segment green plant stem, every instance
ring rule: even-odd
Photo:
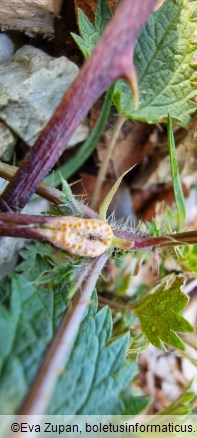
[[[89,261],[89,274],[82,286],[82,292],[76,294],[63,318],[59,328],[50,346],[41,366],[36,378],[20,411],[19,415],[41,415],[45,413],[58,379],[65,366],[68,359],[78,332],[79,328],[84,317],[85,312],[90,305],[92,293],[95,287],[98,278],[109,257],[106,253],[99,257]]]
[[[107,305],[111,308],[113,308],[119,311],[128,312],[135,309],[135,305],[127,304],[122,304],[119,302],[117,302],[112,299],[108,299],[104,297],[99,294],[98,297],[99,305],[100,303],[106,306]]]
[[[116,143],[121,131],[121,129],[125,121],[126,120],[124,116],[120,115],[119,116],[112,132],[111,138],[108,144],[106,154],[102,164],[99,171],[93,196],[92,200],[91,205],[92,208],[96,208],[98,202],[100,198],[100,195],[103,183],[105,179],[107,171],[112,155]]]
[[[176,154],[176,149],[175,145],[173,129],[172,124],[172,120],[170,114],[168,114],[168,124],[167,122],[168,130],[168,139],[169,149],[170,159],[172,178],[173,187],[175,200],[178,213],[179,229],[183,229],[184,225],[185,225],[186,215],[186,210],[184,197],[181,182],[178,165]]]
[[[106,94],[104,103],[98,120],[96,124],[88,138],[80,148],[73,158],[71,158],[68,162],[63,165],[57,170],[45,178],[44,183],[50,184],[51,180],[53,181],[53,184],[56,188],[61,182],[61,174],[65,180],[73,175],[86,161],[90,157],[92,153],[95,149],[100,138],[103,132],[108,119],[109,113],[111,108],[112,100],[115,84],[108,89]]]

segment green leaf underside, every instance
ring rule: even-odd
[[[195,110],[196,106],[190,99],[196,95],[196,91],[191,82],[191,78],[193,71],[190,65],[196,53],[196,44],[191,44],[191,40],[196,29],[196,24],[190,21],[191,16],[196,7],[196,2],[190,3],[186,0],[166,0],[162,6],[154,13],[150,17],[148,22],[142,31],[135,50],[135,64],[137,72],[140,99],[139,104],[139,109],[135,111],[134,103],[129,85],[123,80],[119,80],[116,85],[114,96],[114,102],[118,110],[130,118],[151,123],[166,121],[169,111],[172,118],[179,124],[185,126],[189,120],[189,114]]]
[[[149,341],[158,348],[164,349],[164,343],[184,351],[184,345],[180,338],[176,332],[193,332],[194,330],[192,325],[180,314],[187,305],[188,301],[188,297],[181,291],[181,287],[184,281],[183,277],[177,277],[171,280],[169,285],[169,281],[159,286],[159,287],[155,292],[143,299],[137,307],[136,311],[140,320],[143,332]]]
[[[48,282],[46,287],[36,285],[32,280],[48,270],[52,262],[53,249],[48,245],[40,244],[32,245],[22,251],[24,260],[19,267],[21,274],[13,274],[11,282],[7,281],[7,287],[9,291],[4,298],[5,281],[0,283],[0,295],[2,303],[0,307],[0,329],[3,334],[0,338],[0,414],[13,414],[20,406],[37,372],[46,349],[54,335],[65,311],[69,294],[70,284],[63,281],[56,284]],[[112,326],[111,312],[108,307],[97,313],[95,297],[83,322],[66,368],[59,381],[52,397],[49,412],[54,413],[73,414],[78,413],[91,414],[95,413],[99,414],[124,413],[128,408],[128,395],[123,401],[125,389],[136,373],[136,359],[129,363],[125,359],[129,345],[129,334],[110,341]],[[135,401],[134,411],[145,406],[144,402],[130,394],[131,401],[130,412]],[[68,270],[72,269],[68,263]]]

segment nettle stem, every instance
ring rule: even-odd
[[[119,78],[126,78],[130,83],[134,93],[135,98],[137,99],[137,81],[133,59],[134,48],[139,31],[146,21],[156,4],[156,0],[146,0],[146,2],[139,2],[139,0],[124,0],[121,4],[112,20],[108,25],[100,41],[97,45],[92,55],[86,62],[52,117],[34,145],[28,153],[15,177],[7,187],[0,199],[0,207],[2,211],[9,211],[9,209],[17,211],[23,208],[44,178],[52,168],[66,148],[69,140],[92,106],[95,102],[109,86]]]

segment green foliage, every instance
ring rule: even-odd
[[[126,117],[150,123],[166,122],[169,111],[175,123],[186,126],[189,120],[189,116],[195,109],[195,104],[190,100],[196,93],[192,83],[193,68],[196,68],[196,63],[192,61],[196,54],[196,45],[190,42],[196,29],[196,24],[191,18],[196,8],[195,2],[192,3],[187,0],[165,0],[164,4],[152,15],[139,36],[135,51],[135,64],[138,78],[139,96],[140,94],[139,108],[136,110],[131,90],[129,85],[126,81],[121,79],[117,81],[114,93],[114,102],[119,112],[123,113]],[[103,31],[104,28],[111,17],[111,13],[105,0],[99,0],[95,18],[95,24],[94,26],[80,9],[79,12],[79,24],[81,36],[73,34],[73,37],[85,57],[90,56]]]
[[[1,329],[3,334],[0,338],[1,366],[0,381],[1,392],[0,397],[0,410],[1,414],[11,414],[17,409],[27,392],[28,388],[36,374],[42,357],[48,344],[56,331],[58,325],[66,306],[63,294],[60,290],[45,290],[39,289],[32,285],[25,276],[14,274],[11,281],[10,288],[10,304],[8,309],[1,305],[0,312]]]
[[[96,314],[96,307],[92,306],[86,318],[82,324],[70,357],[65,370],[59,380],[53,397],[53,401],[47,413],[54,414],[116,414],[125,413],[125,408],[124,395],[129,383],[136,374],[136,361],[134,358],[129,364],[125,359],[129,345],[129,333],[110,341],[112,327],[111,312],[107,306]],[[133,411],[133,396],[130,391],[130,408],[128,408],[129,400],[127,392],[127,409],[131,415]]]
[[[184,227],[186,218],[186,210],[184,197],[180,178],[179,171],[176,154],[176,150],[175,145],[174,136],[170,114],[168,114],[168,138],[170,157],[171,169],[173,186],[176,205],[178,211],[178,215],[179,227],[181,229]]]
[[[185,246],[182,252],[183,257],[181,257],[181,264],[184,269],[185,270],[190,272],[194,275],[197,276],[197,245],[193,245],[189,246]]]
[[[169,282],[169,279],[158,287],[156,291],[142,300],[136,308],[136,311],[140,320],[143,332],[149,341],[158,348],[164,349],[164,344],[170,345],[181,350],[184,350],[184,345],[180,338],[176,332],[193,332],[194,330],[193,326],[180,314],[186,306],[188,302],[188,297],[181,291],[181,287],[184,281],[183,277],[172,277]]]
[[[61,268],[63,252],[54,250],[51,246],[38,243],[22,251],[23,261],[18,267],[19,274],[14,274],[9,284],[9,291],[6,295],[6,303],[0,305],[0,327],[3,334],[0,339],[0,385],[1,389],[0,402],[0,412],[7,414],[14,413],[24,398],[36,374],[47,346],[53,337],[65,311],[70,293],[70,281],[73,277],[76,263],[72,265],[70,260],[64,260],[64,272],[61,278],[55,269],[54,258],[56,262],[56,269]],[[82,324],[68,363],[58,383],[52,398],[49,411],[55,413],[92,413],[123,413],[129,410],[129,396],[124,394],[130,381],[136,374],[136,361],[134,357],[129,363],[125,359],[129,346],[129,337],[128,333],[111,341],[112,324],[111,311],[107,308],[97,313],[97,307],[95,303],[90,306],[88,314]],[[147,401],[139,399],[130,392],[130,413],[135,402],[135,410],[145,407]],[[1,282],[0,286],[3,286],[5,282]]]
[[[151,15],[140,36],[135,51],[135,62],[138,78],[140,100],[137,112],[129,85],[123,80],[119,80],[117,83],[114,96],[114,101],[117,107],[118,111],[123,112],[127,117],[142,121],[146,121],[150,123],[154,123],[166,121],[169,112],[174,120],[179,124],[184,126],[188,124],[189,114],[195,110],[195,106],[190,99],[196,94],[196,90],[192,86],[191,81],[193,70],[190,64],[196,52],[196,45],[191,43],[192,37],[196,29],[196,24],[190,20],[192,14],[196,7],[196,3],[190,3],[186,0],[166,0],[162,6]]]
[[[95,296],[82,323],[66,366],[56,385],[47,413],[54,414],[128,414],[138,414],[146,407],[151,399],[138,396],[129,385],[137,373],[137,354],[147,348],[150,342],[158,348],[164,349],[165,343],[183,351],[184,345],[176,332],[193,332],[193,327],[180,315],[189,300],[181,290],[182,277],[175,277],[164,281],[148,294],[146,286],[140,285],[136,292],[132,297],[132,311],[119,312],[119,316],[115,315],[115,332],[116,338],[112,337],[112,317],[110,309],[106,307],[98,312]],[[71,297],[75,290],[75,284],[81,273],[86,267],[87,260],[77,259],[47,244],[36,243],[21,251],[22,261],[11,278],[0,281],[0,329],[3,334],[0,338],[0,412],[7,414],[15,413],[24,398],[37,372],[46,349],[53,338]],[[139,82],[140,104],[136,111],[130,88],[125,81],[119,80],[115,87],[114,101],[119,111],[124,113],[126,117],[155,123],[166,120],[169,111],[174,121],[181,125],[186,125],[189,119],[189,115],[195,108],[190,99],[195,93],[190,81],[192,73],[191,61],[197,47],[190,42],[196,25],[190,19],[195,7],[195,2],[190,3],[186,0],[165,0],[163,6],[151,16],[149,21],[142,31],[138,41],[135,53],[135,61]],[[98,0],[94,26],[79,9],[79,21],[81,36],[72,35],[85,57],[89,57],[112,14],[105,0]],[[74,172],[91,153],[105,125],[114,90],[111,86],[107,103],[94,131],[69,167],[65,168],[65,172]],[[169,140],[174,186],[180,226],[184,223],[185,212],[177,166],[171,121],[169,118]],[[63,207],[53,207],[52,214],[82,215],[80,204],[73,195],[66,181],[62,180],[64,195],[62,199]],[[193,393],[188,390],[167,409],[163,410],[160,414],[185,414],[190,412]],[[188,270],[196,274],[197,256],[197,246],[184,248],[181,264]],[[114,290],[118,289],[119,296],[124,294],[130,283],[130,273],[120,280],[114,279]],[[154,219],[149,226],[150,235],[158,235],[162,232]],[[114,193],[110,193],[101,209],[101,215],[105,220],[107,207]],[[164,225],[173,214],[166,209]],[[119,180],[111,191],[116,190]],[[141,323],[142,332],[138,329]]]
[[[44,274],[54,268],[63,262],[64,253],[56,250],[50,245],[37,242],[36,244],[30,245],[20,253],[24,260],[16,269],[21,274],[13,274],[11,280],[6,279],[6,296],[5,303],[0,308],[0,327],[3,334],[0,338],[0,363],[1,367],[0,380],[1,393],[0,398],[0,413],[11,414],[18,408],[35,376],[46,348],[54,335],[66,309],[70,291],[70,283],[65,278],[67,273],[68,279],[71,266],[68,260],[64,259],[64,278],[61,282],[57,275],[53,278],[48,280],[45,285],[37,285]],[[5,280],[0,283],[0,294],[3,298]]]
[[[83,54],[85,58],[89,57],[98,41],[99,41],[101,35],[112,15],[107,3],[105,0],[98,0],[97,8],[95,16],[95,25],[93,25],[83,12],[82,10],[78,9],[78,18],[81,36],[75,35],[77,34],[71,33],[75,41]]]
[[[133,395],[133,397],[129,388],[126,392],[126,389],[125,391],[121,396],[122,403],[124,404],[124,408],[123,413],[124,411],[124,415],[137,415],[147,408],[151,401],[151,398],[149,397],[144,397]]]

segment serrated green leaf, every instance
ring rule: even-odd
[[[46,289],[39,287],[34,284],[33,280],[45,270],[50,268],[50,263],[48,262],[54,251],[53,247],[38,242],[36,245],[29,245],[25,250],[21,251],[24,261],[20,265],[19,271],[25,272],[26,276],[22,274],[18,275],[14,274],[9,284],[9,294],[7,293],[6,307],[2,305],[0,307],[0,323],[3,335],[0,338],[1,367],[0,380],[0,413],[13,414],[20,404],[27,392],[30,384],[35,376],[46,348],[54,334],[66,308],[66,299],[69,289],[69,284],[65,287],[57,286]],[[5,281],[0,283],[0,288],[4,288]],[[8,296],[11,300],[8,304]]]
[[[194,330],[193,326],[182,316],[180,314],[186,306],[188,302],[188,297],[181,291],[181,287],[184,281],[183,277],[177,277],[168,282],[161,284],[155,292],[143,299],[136,309],[136,311],[140,320],[143,332],[149,341],[158,348],[164,349],[164,344],[170,345],[181,350],[184,350],[184,345],[180,338],[176,332],[193,332]]]
[[[53,336],[64,310],[66,306],[65,299],[60,302],[59,295],[62,294],[59,289],[55,291],[49,290],[40,290],[30,283],[28,279],[21,275],[14,274],[11,283],[11,299],[9,313],[9,317],[10,323],[4,326],[3,336],[0,337],[0,351],[4,351],[4,359],[2,363],[0,378],[0,385],[1,389],[0,396],[0,413],[11,414],[17,409],[27,391],[29,386],[36,374],[42,357],[48,344]],[[0,309],[0,321],[3,321],[2,315],[5,315],[5,310],[2,305]],[[5,340],[9,340],[8,344],[9,348],[4,348]],[[12,334],[9,333],[12,327]],[[57,310],[57,301],[59,305]]]
[[[124,412],[124,404],[120,396],[130,381],[136,373],[136,360],[132,360],[132,363],[127,363],[125,359],[129,344],[129,338],[128,334],[111,341],[112,323],[111,312],[107,307],[98,313],[94,298],[87,315],[82,324],[69,361],[52,397],[50,412],[77,413],[119,413]],[[38,287],[22,274],[13,274],[10,286],[10,306],[0,306],[0,321],[4,336],[0,338],[0,350],[1,354],[0,361],[0,410],[1,414],[12,414],[16,411],[26,395],[39,367],[42,358],[48,345],[55,333],[66,307],[66,297],[67,291],[60,287],[45,289]],[[29,267],[28,255],[34,254],[34,270],[38,272],[36,267],[37,259],[36,252],[32,248],[22,252],[25,259],[24,266],[32,280],[32,272]],[[40,247],[41,251],[48,255],[49,249]]]
[[[75,35],[77,34],[72,33],[73,38],[83,54],[85,58],[89,57],[98,41],[99,41],[101,35],[112,15],[108,5],[105,0],[98,0],[96,12],[95,17],[95,25],[93,25],[81,9],[78,9],[78,19],[81,36]]]
[[[96,30],[99,34],[101,36],[107,24],[110,20],[112,16],[111,10],[110,9],[106,0],[98,0],[96,12],[95,17],[95,28]]]
[[[132,414],[133,404],[133,397],[130,393],[130,400],[127,396],[127,406],[123,395],[129,383],[136,373],[136,359],[129,363],[124,360],[128,349],[130,335],[126,334],[114,340],[110,341],[112,326],[111,311],[107,307],[96,313],[90,312],[82,324],[73,349],[65,370],[59,381],[53,396],[53,401],[47,412],[53,414],[80,414],[85,415],[92,414],[118,414],[125,413],[125,409]],[[129,407],[129,399],[130,401],[130,410]]]
[[[194,111],[196,106],[190,99],[196,94],[196,90],[192,87],[191,80],[193,70],[190,64],[196,52],[196,45],[190,43],[197,26],[190,19],[193,12],[196,6],[196,2],[190,3],[186,0],[165,0],[162,6],[155,12],[150,17],[148,22],[142,31],[135,50],[135,62],[138,78],[139,93],[140,97],[138,110],[136,111],[131,91],[129,85],[123,80],[119,80],[116,85],[114,96],[114,102],[118,110],[126,115],[127,117],[151,123],[166,121],[169,112],[174,120],[179,124],[185,126],[188,122],[190,113]]]
[[[16,268],[16,272],[21,272],[25,274],[29,281],[33,281],[43,272],[48,268],[49,268],[49,264],[47,262],[47,257],[50,258],[54,250],[50,244],[44,244],[40,242],[36,242],[35,244],[29,245],[24,249],[19,252],[23,260]]]

